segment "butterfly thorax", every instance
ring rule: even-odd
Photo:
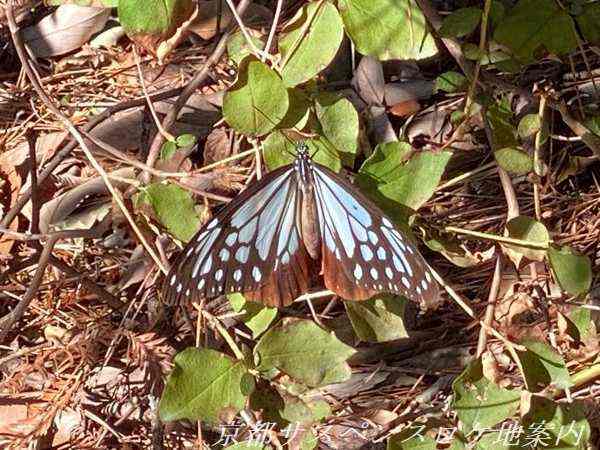
[[[314,176],[311,159],[307,148],[299,146],[298,151],[298,156],[294,163],[297,180],[301,188],[301,206],[299,209],[300,217],[297,218],[300,228],[302,239],[309,255],[314,259],[320,259],[320,252],[321,242],[317,209],[315,198],[314,183]]]

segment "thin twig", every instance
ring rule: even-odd
[[[480,232],[461,228],[452,226],[446,226],[442,230],[451,233],[474,237],[481,239],[513,245],[528,248],[540,250],[547,250],[549,247],[549,243],[536,242],[501,236],[488,233]]]
[[[498,292],[502,275],[502,255],[499,251],[496,256],[496,264],[488,296],[488,300],[483,322],[489,327],[491,327],[494,315]],[[485,350],[487,342],[488,333],[486,328],[482,327],[479,335],[477,349],[477,357],[479,358]]]
[[[283,0],[277,0],[276,8],[274,16],[273,21],[268,37],[265,47],[264,47],[262,60],[263,62],[266,60],[266,56],[270,51],[271,46],[273,41],[275,32],[277,27],[282,8]]]

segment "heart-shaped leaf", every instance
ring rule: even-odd
[[[231,420],[235,414],[245,406],[248,397],[254,389],[254,379],[248,372],[248,368],[245,361],[236,361],[224,354],[210,349],[187,348],[175,356],[173,372],[169,376],[159,406],[159,414],[162,420],[169,421],[183,419],[202,420],[214,423]]]
[[[572,295],[581,295],[589,291],[591,284],[592,277],[591,264],[589,258],[584,255],[578,255],[570,248],[565,246],[560,249],[550,248],[548,251],[549,261],[559,285],[567,292]]]
[[[336,54],[342,41],[343,35],[343,24],[338,12],[332,4],[326,1],[318,1],[309,3],[300,9],[283,30],[283,35],[279,42],[279,46],[283,62],[281,74],[286,86],[292,87],[309,80],[328,66]]]
[[[267,133],[277,126],[287,112],[289,103],[287,91],[280,78],[272,69],[252,56],[248,56],[240,64],[237,81],[226,93],[223,100],[223,114],[226,121],[235,129],[241,133],[251,135],[260,136]]]
[[[427,22],[415,0],[338,0],[338,7],[343,19],[346,31],[350,36],[358,52],[364,55],[376,56],[380,61],[396,59],[404,60],[429,58],[437,54],[437,49],[434,39],[427,29]]]
[[[273,368],[279,369],[294,379],[302,382],[309,386],[319,386],[347,380],[351,374],[350,369],[345,361],[355,353],[354,349],[341,342],[331,333],[324,330],[310,320],[292,319],[287,318],[282,321],[263,335],[254,350],[258,370],[267,371]]]

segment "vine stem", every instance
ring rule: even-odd
[[[444,231],[461,235],[475,237],[486,240],[508,244],[528,248],[539,250],[546,250],[550,247],[548,243],[536,242],[495,235],[493,234],[475,231],[452,226],[447,226],[442,229]]]

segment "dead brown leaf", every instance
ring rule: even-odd
[[[36,57],[46,58],[67,53],[79,48],[95,33],[103,29],[112,11],[108,8],[93,8],[74,5],[61,5],[51,14],[45,17],[35,25],[24,29],[22,34],[25,45]]]

